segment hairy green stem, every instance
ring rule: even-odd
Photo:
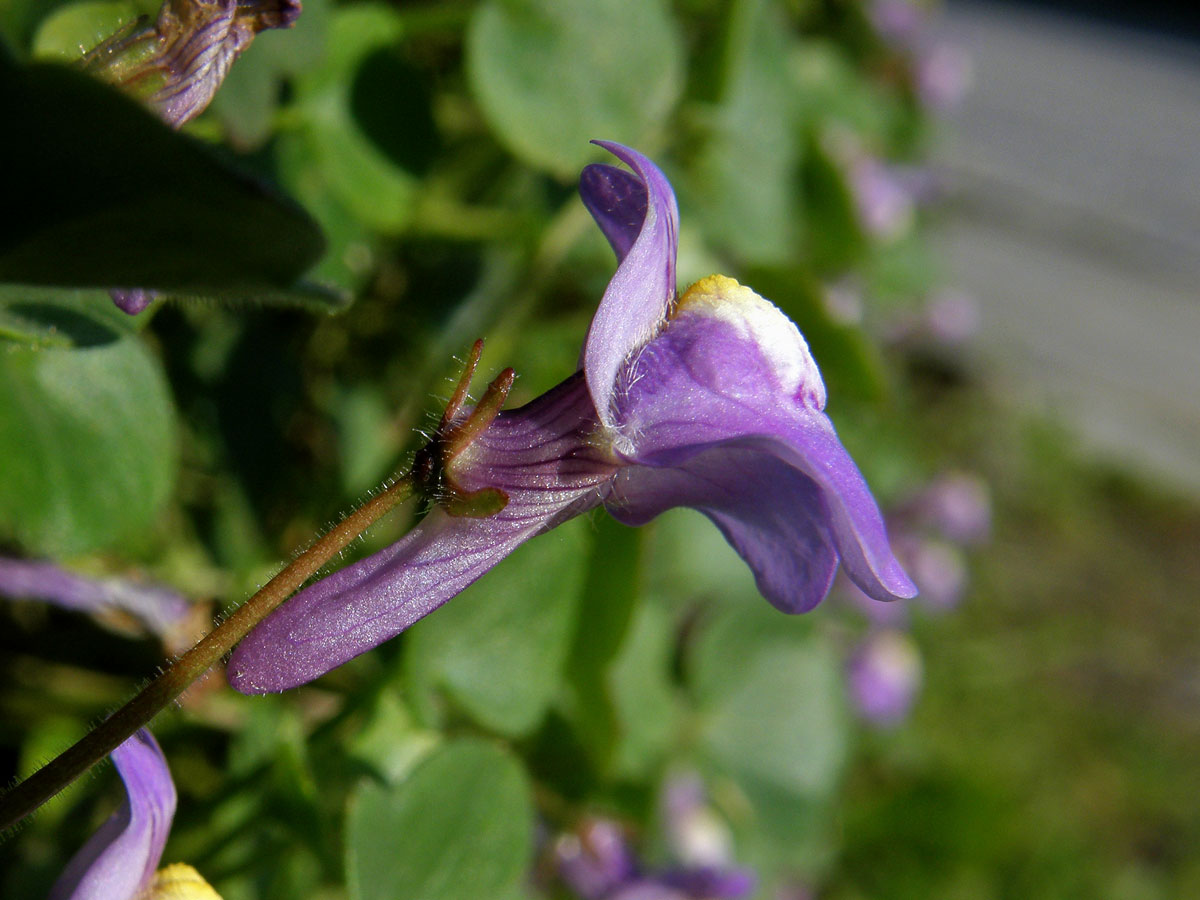
[[[246,636],[260,622],[385,513],[412,494],[414,484],[408,474],[392,483],[324,534],[221,623],[130,700],[62,754],[0,796],[0,830],[8,829],[26,817],[106,756],[175,699]]]

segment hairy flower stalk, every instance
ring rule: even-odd
[[[17,823],[114,750],[187,689],[261,621],[381,517],[412,493],[412,480],[407,476],[399,478],[342,520],[297,557],[246,602],[129,701],[61,755],[0,796],[0,831]]]
[[[762,595],[785,613],[809,611],[827,595],[840,562],[851,581],[875,601],[911,597],[916,590],[891,552],[879,508],[825,415],[825,387],[803,337],[781,311],[732,279],[711,275],[677,297],[675,278],[678,212],[671,186],[652,161],[622,145],[598,142],[632,169],[590,165],[581,175],[581,196],[620,261],[586,336],[577,373],[522,409],[499,411],[511,374],[503,373],[473,412],[466,411],[459,390],[429,447],[417,460],[416,480],[435,507],[417,527],[394,545],[305,589],[261,624],[233,653],[226,671],[231,685],[246,693],[280,691],[305,683],[391,638],[463,590],[525,541],[602,504],[621,522],[637,526],[676,506],[694,507],[709,517],[750,566]]]

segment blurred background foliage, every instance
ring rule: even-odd
[[[152,0],[0,0],[6,120],[5,184],[27,209],[0,229],[0,544],[10,556],[51,557],[75,571],[171,584],[205,615],[242,599],[334,518],[404,463],[450,388],[446,378],[472,339],[487,338],[483,370],[516,367],[515,405],[566,377],[615,261],[573,189],[581,166],[604,157],[589,138],[624,141],[659,161],[680,195],[680,283],[721,270],[781,305],[806,335],[830,388],[829,412],[886,510],[930,601],[881,620],[841,587],[814,615],[786,619],[763,603],[742,563],[699,515],[679,511],[635,532],[596,514],[540,538],[405,636],[286,696],[244,699],[210,677],[155,723],[182,796],[166,859],[192,862],[227,899],[575,896],[554,870],[556,839],[595,815],[615,819],[650,863],[686,862],[661,799],[672,779],[698,772],[733,862],[756,870],[761,898],[1151,898],[1200,895],[1195,644],[1200,512],[1159,490],[1081,460],[1067,436],[996,393],[970,356],[970,303],[953,293],[923,236],[937,212],[938,178],[923,164],[958,85],[934,80],[924,7],[845,0],[484,0],[480,2],[307,2],[294,29],[260,34],[204,115],[176,135],[116,95],[61,67],[138,14],[157,11]],[[161,662],[165,644],[130,621],[100,621],[24,602],[0,605],[0,747],[7,774],[23,776],[120,701]],[[38,897],[120,795],[109,772],[72,787],[0,848],[0,894]],[[852,690],[855,656],[884,630],[918,649],[924,672],[915,706],[879,720]],[[931,490],[949,476],[972,483],[983,526],[967,537],[928,522]],[[153,286],[167,298],[135,318],[115,311],[104,287]],[[377,526],[353,552],[363,555],[397,538],[412,520],[408,510]],[[170,653],[192,636],[192,621],[165,639]]]

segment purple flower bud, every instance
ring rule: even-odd
[[[901,631],[883,630],[872,633],[852,656],[847,665],[847,673],[849,692],[854,708],[865,721],[881,727],[891,727],[899,724],[908,716],[920,685],[922,668],[919,653],[911,637]]]
[[[915,84],[917,95],[927,108],[937,113],[948,113],[956,109],[971,88],[972,68],[970,57],[958,47],[942,43],[937,43],[922,50],[915,61]]]

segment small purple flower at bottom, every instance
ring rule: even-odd
[[[853,706],[861,718],[874,725],[882,727],[893,727],[904,721],[910,712],[920,686],[922,669],[919,653],[911,637],[902,631],[882,630],[871,634],[852,656],[847,666],[848,686]]]
[[[869,597],[883,601],[914,596],[915,588],[892,553],[879,508],[825,413],[825,387],[803,337],[779,309],[731,279],[711,275],[676,297],[677,210],[671,186],[652,161],[619,144],[600,143],[634,170],[594,164],[583,171],[580,193],[620,260],[591,325],[581,355],[581,371],[521,409],[497,413],[507,389],[498,378],[475,412],[460,409],[457,393],[436,440],[419,455],[413,474],[436,505],[415,529],[396,544],[305,589],[264,620],[234,651],[226,671],[232,686],[245,693],[280,691],[309,681],[399,633],[464,589],[522,543],[600,504],[624,524],[642,525],[667,509],[688,505],[709,517],[752,569],[762,596],[786,613],[808,612],[827,595],[838,567]]]
[[[560,836],[554,846],[555,862],[559,877],[575,896],[583,900],[735,900],[751,895],[758,880],[751,871],[724,864],[684,865],[658,870],[643,869],[634,855],[620,826],[610,819],[588,819],[575,831]]]
[[[93,835],[69,862],[51,890],[50,900],[220,900],[219,896],[189,865],[177,864],[158,869],[175,811],[177,795],[162,751],[148,730],[142,729],[116,748],[110,756],[125,786],[127,796],[119,808]]]

